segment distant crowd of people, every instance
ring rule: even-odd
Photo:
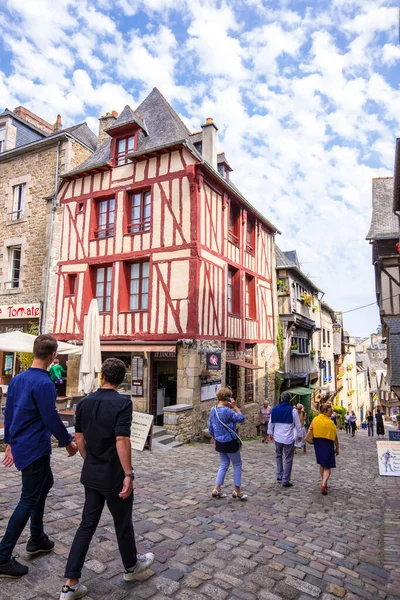
[[[379,408],[378,408],[376,412],[374,418],[372,411],[369,411],[366,417],[366,427],[368,431],[368,436],[373,437],[374,435],[374,425],[376,425],[376,433],[378,437],[385,435],[384,421],[384,417]],[[347,411],[345,418],[345,430],[347,434],[351,434],[352,437],[354,437],[357,429],[357,418],[354,411]]]

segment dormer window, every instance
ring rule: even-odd
[[[128,137],[119,139],[117,141],[117,148],[116,161],[118,166],[120,166],[128,163],[128,158],[127,160],[126,155],[134,151],[136,144],[135,145],[136,134]]]

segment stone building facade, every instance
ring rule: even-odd
[[[117,356],[127,364],[127,377],[120,389],[131,394],[135,410],[153,413],[156,423],[164,426],[184,441],[203,434],[218,388],[228,383],[247,419],[242,434],[254,434],[259,423],[260,402],[274,396],[275,283],[274,226],[247,201],[229,179],[230,168],[225,155],[216,153],[217,129],[211,118],[206,120],[200,132],[191,133],[158,90],[154,89],[134,112],[128,105],[118,117],[112,112],[100,119],[100,136],[104,141],[87,161],[64,177],[58,198],[60,206],[55,225],[59,242],[53,249],[55,259],[50,270],[56,274],[49,291],[50,309],[46,326],[60,339],[82,343],[85,321],[91,299],[96,298],[99,304],[102,357]],[[77,378],[71,394],[79,392]]]
[[[30,328],[43,329],[43,313],[46,309],[45,301],[47,282],[49,246],[52,230],[52,223],[59,178],[88,157],[96,147],[96,138],[84,123],[64,130],[59,117],[54,127],[23,107],[18,107],[15,111],[5,110],[0,116],[0,196],[3,208],[0,219],[0,333],[16,329],[26,331]],[[0,383],[6,386],[14,370],[18,370],[15,355],[0,353]]]

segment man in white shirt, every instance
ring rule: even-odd
[[[282,483],[282,487],[288,488],[293,486],[290,479],[292,468],[295,444],[295,429],[298,441],[302,441],[302,431],[297,409],[292,407],[289,402],[291,398],[289,392],[285,391],[281,395],[280,403],[272,409],[271,417],[268,428],[268,432],[270,441],[275,441],[277,474],[277,481]],[[283,467],[283,453],[285,456],[285,464]]]

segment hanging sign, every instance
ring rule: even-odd
[[[377,446],[379,470],[379,474],[382,476],[400,476],[400,443],[396,441],[389,441],[381,440],[377,442]]]
[[[221,370],[221,353],[219,352],[207,351],[206,354],[206,366],[207,370]]]

